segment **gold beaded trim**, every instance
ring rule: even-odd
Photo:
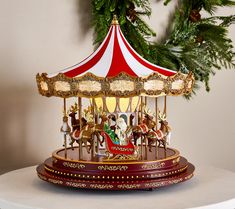
[[[163,173],[154,174],[138,175],[134,175],[128,176],[130,175],[117,176],[107,175],[109,176],[103,175],[90,175],[80,174],[76,174],[65,172],[58,171],[48,167],[44,165],[45,170],[46,170],[52,173],[64,176],[68,176],[83,179],[105,179],[118,180],[123,179],[121,180],[136,179],[144,179],[153,178],[164,177],[168,176],[182,172],[187,169],[188,165],[185,166],[185,167],[175,170]]]
[[[66,186],[70,186],[78,188],[83,188],[102,189],[112,189],[114,186],[108,183],[106,184],[102,184],[105,182],[99,182],[101,181],[95,182],[94,180],[92,184],[87,183],[86,180],[79,180],[82,182],[77,182],[65,181],[68,180],[64,178],[56,179],[47,178],[47,177],[38,173],[39,178],[40,178],[45,181],[48,181],[55,184],[58,184],[63,185],[61,184],[65,183]],[[192,173],[182,178],[176,179],[172,179],[175,177],[170,177],[166,178],[166,180],[162,182],[155,182],[145,183],[144,186],[146,188],[155,188],[171,184],[176,184],[181,182],[185,180],[188,180],[193,177],[194,174]],[[117,188],[122,189],[137,189],[141,188],[141,185],[142,181],[136,181],[134,184],[134,181],[128,182],[130,181],[125,182],[123,181],[121,182],[116,182],[118,183],[122,183],[117,185]]]

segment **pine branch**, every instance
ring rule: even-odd
[[[207,92],[210,90],[209,85],[210,76],[215,74],[215,69],[219,70],[222,68],[235,68],[234,58],[235,56],[231,39],[229,39],[227,29],[229,25],[233,24],[235,19],[234,15],[222,17],[218,16],[214,16],[202,19],[198,10],[195,13],[195,8],[197,9],[203,8],[210,12],[211,11],[208,5],[219,5],[218,2],[208,1],[207,2],[207,7],[202,3],[206,1],[190,1],[182,0],[178,10],[175,16],[174,27],[170,36],[166,42],[167,46],[170,44],[174,46],[181,47],[182,51],[178,53],[178,59],[181,66],[180,70],[188,71],[189,70],[193,71],[196,80],[206,83],[205,84]],[[230,4],[230,1],[225,1],[219,4]]]
[[[181,0],[180,3],[182,3],[184,5],[189,5],[193,6],[190,8],[193,9],[199,10],[203,9],[208,12],[208,13],[213,14],[218,7],[229,6],[233,6],[235,5],[235,1],[231,0]],[[173,0],[165,0],[164,3],[166,5],[172,1]]]

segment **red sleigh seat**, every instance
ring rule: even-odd
[[[107,151],[111,153],[112,154],[119,155],[117,154],[129,155],[133,155],[135,151],[135,147],[134,146],[130,140],[129,141],[127,145],[120,145],[114,144],[112,140],[109,135],[105,132],[102,132],[101,134],[104,138],[106,143]]]

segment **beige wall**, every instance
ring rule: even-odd
[[[74,64],[89,55],[93,51],[92,40],[92,32],[89,28],[89,1],[79,0],[0,0],[0,102],[0,173],[25,166],[32,165],[42,162],[54,150],[61,146],[61,136],[59,132],[61,121],[62,100],[55,98],[46,98],[39,95],[36,88],[35,78],[36,72],[53,72]],[[172,145],[196,165],[209,164],[235,171],[235,152],[233,152],[235,145],[235,115],[234,111],[235,103],[234,93],[235,87],[234,78],[235,72],[231,70],[218,72],[211,80],[211,94],[206,93],[202,87],[197,96],[190,103],[182,98],[170,98],[168,107],[169,113],[169,120],[174,130],[173,134]],[[157,31],[159,36],[164,33],[164,27],[169,15],[170,8],[163,8],[154,0],[152,1],[153,14],[149,22]],[[235,26],[230,29],[230,35],[235,42]],[[232,14],[232,10],[220,10],[220,14]]]

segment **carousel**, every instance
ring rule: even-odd
[[[176,96],[190,93],[194,84],[194,78],[191,73],[187,74],[177,72],[152,64],[140,56],[130,45],[125,38],[121,30],[115,15],[108,33],[103,42],[94,53],[79,63],[54,74],[41,73],[36,76],[39,93],[48,97],[55,96],[63,99],[62,125],[60,131],[63,138],[63,144],[61,149],[54,151],[50,157],[37,167],[37,175],[43,180],[54,184],[85,189],[120,190],[152,189],[182,182],[193,177],[194,166],[181,156],[178,150],[169,147],[172,129],[167,121],[167,96]]]

